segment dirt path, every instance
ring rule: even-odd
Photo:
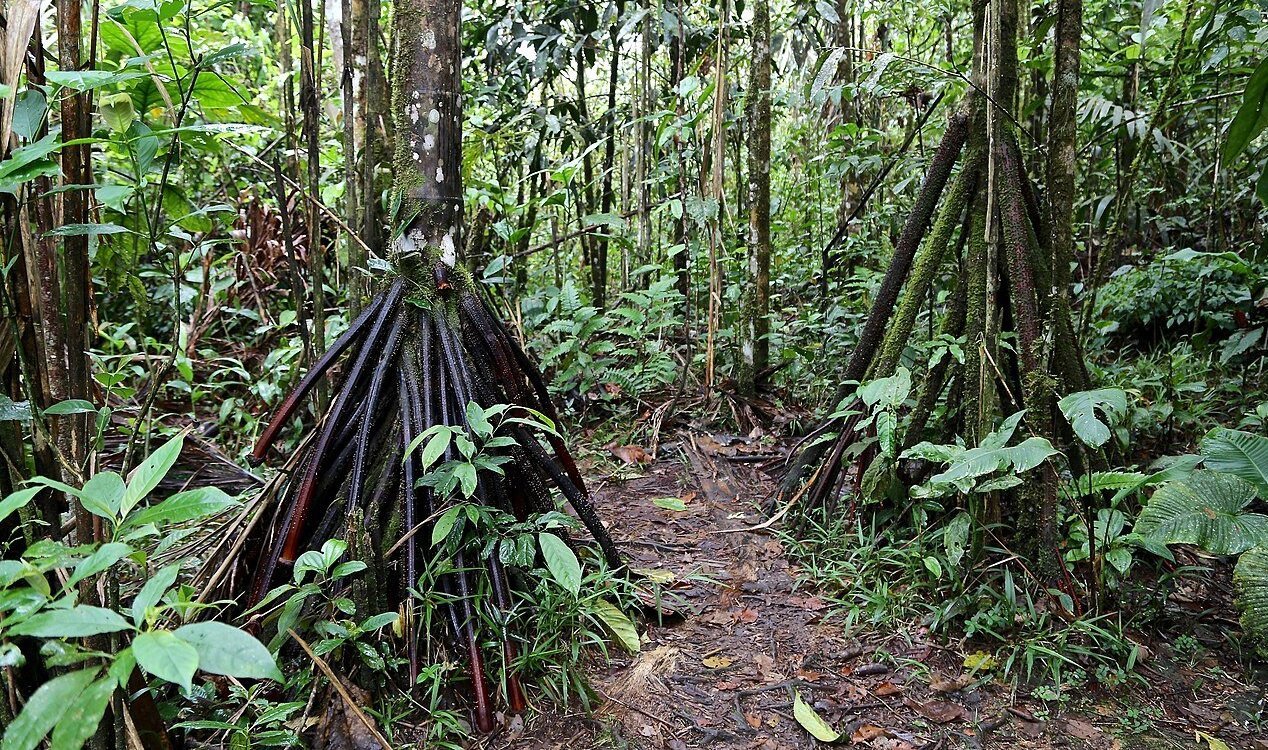
[[[673,588],[693,613],[677,625],[648,625],[642,652],[635,657],[621,657],[591,676],[603,703],[591,716],[537,717],[522,731],[496,738],[491,746],[509,748],[708,748],[716,750],[781,750],[822,746],[793,718],[796,693],[842,735],[841,743],[873,748],[1086,747],[1179,747],[1172,741],[1125,743],[1117,738],[1122,704],[1109,702],[1091,716],[1052,718],[1039,701],[1018,701],[1007,686],[965,676],[962,655],[924,638],[920,630],[892,633],[869,630],[858,637],[829,619],[830,602],[796,584],[796,571],[779,541],[770,533],[717,533],[758,523],[756,503],[772,489],[770,479],[757,470],[752,449],[738,441],[728,447],[707,436],[683,436],[677,443],[663,445],[659,460],[634,480],[595,482],[599,505],[636,568],[673,575]],[[686,511],[658,507],[657,498],[680,498]]]

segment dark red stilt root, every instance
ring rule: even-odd
[[[268,449],[276,438],[279,431],[290,419],[299,405],[342,354],[357,341],[365,326],[380,313],[386,299],[383,295],[374,298],[362,313],[332,345],[301,380],[298,386],[286,398],[258,440],[251,455],[252,462],[258,464],[264,460]]]

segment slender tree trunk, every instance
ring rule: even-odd
[[[769,359],[769,297],[771,250],[770,211],[771,88],[771,49],[769,0],[756,0],[751,32],[752,52],[750,77],[746,105],[749,132],[748,153],[748,275],[742,314],[741,347],[738,380],[740,392],[749,396],[755,392],[758,373],[767,367]]]
[[[615,204],[614,177],[617,134],[617,92],[620,61],[619,20],[625,3],[619,1],[611,23],[609,38],[611,53],[606,102],[606,126],[604,154],[602,164],[602,185],[601,210],[603,214],[610,214]],[[608,257],[609,241],[605,233],[596,244],[593,254],[591,270],[591,288],[595,308],[603,309],[606,305],[606,295],[608,280]]]
[[[89,389],[89,316],[92,294],[88,255],[88,236],[67,236],[63,239],[62,300],[61,308],[64,315],[67,398],[91,400]],[[59,66],[64,72],[82,68],[82,0],[58,0],[58,36]],[[89,93],[77,92],[63,96],[61,107],[62,139],[64,143],[86,138],[91,135]],[[62,418],[65,457],[78,471],[82,471],[88,451],[88,414],[79,414]],[[92,185],[91,146],[86,143],[63,147],[60,153],[64,185]],[[90,220],[89,192],[82,187],[61,193],[61,224],[87,224]],[[77,525],[81,540],[91,539],[92,516],[80,508],[77,512]]]
[[[358,112],[359,96],[358,85],[364,85],[363,71],[358,68],[357,60],[364,61],[365,53],[363,48],[358,48],[358,42],[364,42],[363,35],[356,33],[359,22],[359,15],[364,13],[364,0],[342,0],[341,19],[339,26],[342,53],[341,92],[343,121],[342,126],[345,186],[344,205],[344,220],[349,228],[361,227],[361,212],[359,206],[360,164],[364,156],[364,112]],[[354,314],[359,312],[364,302],[363,276],[357,269],[365,267],[366,257],[355,237],[349,236],[345,243],[348,260],[348,305]]]
[[[320,195],[320,113],[312,0],[298,0],[300,13],[300,104],[303,122],[303,133],[307,181],[306,187],[311,197]],[[315,357],[325,352],[325,301],[324,294],[326,270],[324,242],[320,214],[314,200],[304,201],[307,210],[306,219],[308,242],[308,254],[313,310],[313,330],[311,336]],[[327,402],[327,391],[323,383],[317,388],[318,409],[324,412]]]

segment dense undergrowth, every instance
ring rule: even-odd
[[[532,432],[497,433],[506,405],[452,405],[462,421],[491,427],[415,446],[438,500],[413,578],[376,564],[414,531],[391,513],[373,544],[354,534],[312,545],[254,606],[224,563],[258,541],[248,533],[264,484],[289,474],[330,394],[323,391],[276,435],[282,467],[250,470],[247,459],[274,411],[390,272],[385,246],[394,218],[387,127],[376,123],[371,62],[392,49],[377,17],[354,30],[304,4],[132,0],[101,5],[91,60],[60,66],[55,17],[34,21],[4,67],[6,150],[0,169],[5,252],[0,528],[0,714],[4,748],[75,747],[173,732],[233,748],[312,745],[314,733],[375,731],[428,746],[459,747],[474,734],[461,646],[441,634],[456,602],[469,601],[472,638],[490,657],[485,673],[495,697],[539,711],[597,705],[585,673],[614,650],[639,651],[637,617],[657,595],[656,581],[613,569],[552,489],[550,504],[518,517],[481,500],[508,456],[553,433],[571,436],[592,472],[637,475],[641,464],[613,459],[679,431],[745,434],[792,453],[821,414],[856,408],[838,398],[841,379],[951,110],[970,95],[971,4],[776,3],[775,41],[769,362],[751,395],[740,383],[750,265],[746,45],[753,13],[734,4],[528,3],[468,2],[464,26],[466,252],[475,286],[544,371],[560,420],[531,415]],[[967,669],[1059,703],[1084,690],[1143,686],[1137,666],[1159,652],[1215,651],[1232,667],[1261,670],[1268,629],[1268,247],[1264,232],[1264,137],[1237,123],[1239,104],[1268,88],[1263,11],[1252,3],[1089,2],[1079,111],[1077,238],[1068,293],[1092,388],[1060,400],[1062,451],[1009,413],[979,436],[926,440],[909,432],[920,385],[939,362],[963,362],[974,343],[943,330],[959,282],[951,264],[938,268],[893,376],[861,383],[860,434],[846,458],[868,457],[828,508],[790,507],[777,531],[799,566],[800,583],[831,600],[829,619],[854,632],[926,630],[972,657]],[[1050,466],[1058,478],[1060,577],[1036,575],[1002,539],[1015,518],[998,503]],[[1022,21],[1019,149],[1037,180],[1050,92],[1052,3]],[[82,281],[90,377],[85,392],[55,399],[44,349],[77,280]],[[91,162],[81,184],[63,166],[64,103],[86,100]],[[504,592],[481,574],[467,593],[446,590],[464,549],[498,560],[516,580]],[[78,466],[53,436],[73,421],[84,426]],[[89,196],[83,223],[58,222],[68,194]],[[406,620],[425,623],[412,685]],[[1221,640],[1196,644],[1192,621],[1206,617]],[[1205,592],[1199,608],[1182,608],[1173,595],[1181,587]],[[932,419],[956,423],[950,396],[933,400]],[[306,94],[302,59],[316,45],[317,79]],[[81,240],[86,267],[80,279],[64,251]],[[37,328],[40,289],[58,286]],[[29,4],[9,3],[10,30]],[[346,52],[371,37],[372,56]]]

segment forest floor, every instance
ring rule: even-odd
[[[758,468],[763,448],[739,438],[682,433],[633,477],[592,476],[592,493],[635,569],[658,570],[673,576],[672,590],[685,601],[689,616],[675,624],[647,624],[642,653],[595,666],[590,679],[601,703],[591,712],[538,714],[485,742],[487,748],[710,748],[716,750],[779,750],[819,746],[792,716],[795,693],[842,735],[840,743],[870,748],[1190,748],[1268,750],[1268,733],[1259,734],[1248,720],[1262,710],[1260,689],[1214,649],[1178,664],[1156,657],[1136,669],[1149,684],[1109,691],[1085,691],[1062,705],[1041,701],[1006,680],[967,671],[963,663],[971,645],[939,643],[916,625],[848,629],[834,617],[830,597],[807,587],[780,541],[769,530],[737,531],[762,521],[758,505],[773,490],[772,480]],[[686,511],[663,508],[653,500],[679,497]]]

